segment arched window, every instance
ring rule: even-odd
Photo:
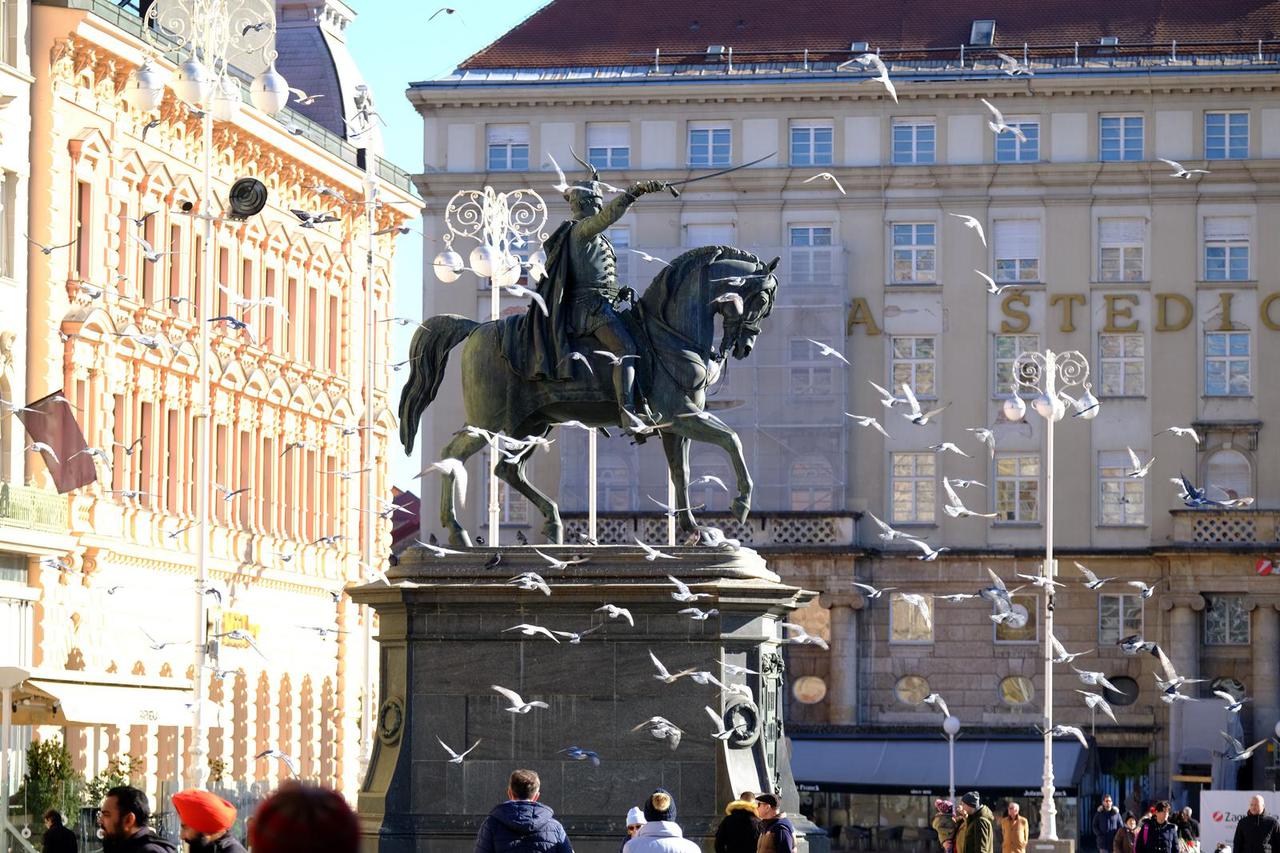
[[[834,477],[831,463],[826,458],[819,456],[804,456],[793,462],[790,469],[789,484],[789,509],[796,511],[829,511],[834,509]]]
[[[1251,465],[1247,457],[1239,451],[1231,449],[1222,449],[1212,453],[1207,460],[1205,472],[1205,488],[1209,489],[1209,497],[1213,499],[1221,499],[1225,496],[1217,490],[1230,490],[1240,497],[1248,497],[1253,495],[1253,482]]]
[[[690,484],[690,506],[695,507],[705,504],[704,512],[728,512],[731,496],[729,492],[715,481],[699,481],[704,476],[715,477],[729,489],[735,488],[730,467],[722,454],[701,454],[691,460],[689,477]]]
[[[598,508],[602,512],[629,512],[635,510],[635,501],[633,485],[634,481],[630,468],[624,459],[612,454],[603,454],[598,458],[597,467]]]

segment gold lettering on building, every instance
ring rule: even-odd
[[[1075,304],[1084,305],[1087,300],[1084,294],[1056,294],[1049,298],[1050,306],[1055,306],[1059,303],[1064,303],[1063,314],[1060,331],[1064,333],[1068,333],[1076,331],[1073,314]]]
[[[1280,300],[1280,292],[1268,295],[1262,302],[1260,308],[1261,322],[1267,329],[1275,331],[1280,331],[1280,322],[1273,320],[1270,313],[1271,305],[1278,300]]]
[[[1137,294],[1113,294],[1109,293],[1103,295],[1105,306],[1105,325],[1103,329],[1103,333],[1116,333],[1135,332],[1139,330],[1139,324],[1137,320],[1132,318],[1132,307],[1121,307],[1119,303],[1126,302],[1132,305],[1137,305],[1139,301]],[[1123,319],[1132,321],[1124,325],[1120,325],[1117,321]]]
[[[855,297],[852,301],[848,316],[846,334],[852,334],[855,326],[863,325],[868,336],[875,336],[880,335],[881,331],[875,321],[868,303],[864,297]]]
[[[1232,291],[1224,291],[1219,294],[1220,323],[1217,330],[1220,331],[1231,331],[1234,327],[1232,319],[1231,310],[1234,294]]]
[[[1156,305],[1156,314],[1155,331],[1179,331],[1186,328],[1190,324],[1193,313],[1193,306],[1191,300],[1183,295],[1175,293],[1155,293],[1154,297]],[[1170,302],[1181,307],[1181,316],[1175,320],[1171,319],[1169,310]]]
[[[1001,333],[1018,333],[1025,332],[1030,326],[1030,315],[1025,311],[1015,307],[1015,302],[1029,309],[1030,303],[1029,296],[1022,292],[1013,292],[1004,297],[1001,304],[1001,309],[1007,319],[1001,321],[1000,329]]]

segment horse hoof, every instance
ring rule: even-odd
[[[472,543],[470,537],[465,529],[459,527],[450,531],[449,542],[450,546],[454,548],[472,548]]]
[[[563,527],[562,523],[550,522],[543,525],[542,532],[548,543],[555,545],[563,545]]]
[[[750,511],[750,501],[746,498],[739,497],[734,499],[731,506],[731,513],[735,519],[741,523],[745,523]]]

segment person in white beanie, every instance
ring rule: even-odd
[[[700,845],[684,837],[681,828],[676,822],[676,807],[673,796],[666,789],[658,788],[646,799],[643,810],[646,821],[632,839],[625,843],[623,853],[701,853]]]
[[[628,812],[626,818],[626,825],[627,839],[623,842],[622,847],[625,847],[626,842],[635,837],[636,834],[647,821],[644,815],[643,810],[639,807],[632,807]]]

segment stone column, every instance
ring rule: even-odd
[[[863,594],[849,590],[821,593],[820,604],[829,609],[830,631],[830,645],[827,701],[828,722],[832,724],[853,725],[858,724],[858,612],[865,606]]]
[[[1186,678],[1197,678],[1200,670],[1200,640],[1198,632],[1198,613],[1203,611],[1206,603],[1203,597],[1196,593],[1174,593],[1161,597],[1161,607],[1169,613],[1169,634],[1166,642],[1161,642],[1161,648],[1165,651],[1176,671]],[[1171,775],[1178,772],[1179,760],[1183,747],[1181,720],[1181,707],[1176,704],[1167,707],[1169,757],[1166,771]],[[1171,780],[1168,787],[1174,797],[1178,797],[1182,785]]]
[[[1280,604],[1280,597],[1265,595],[1249,595],[1244,605],[1252,611],[1250,646],[1251,658],[1250,693],[1253,698],[1253,732],[1249,735],[1255,739],[1271,736],[1273,723],[1280,715],[1280,679],[1278,675],[1277,660],[1280,656],[1280,615],[1276,612]],[[1268,771],[1266,752],[1251,759],[1254,789],[1259,790],[1266,787]]]

